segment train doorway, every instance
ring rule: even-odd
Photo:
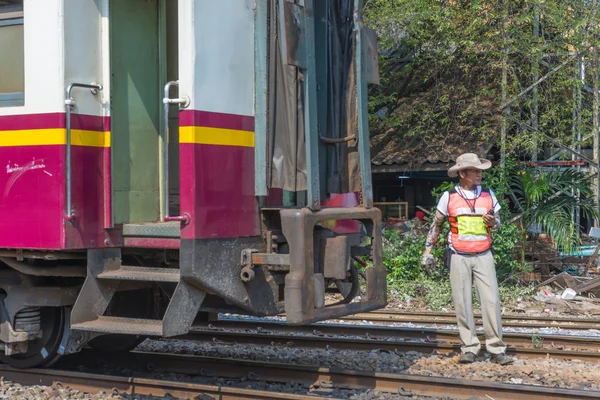
[[[165,0],[109,0],[109,7],[111,103],[111,180],[113,225],[121,224],[135,231],[137,225],[142,225],[144,236],[164,236],[166,225],[173,225],[173,232],[167,236],[179,235],[179,224],[161,224],[165,213],[165,203],[170,204],[169,214],[177,216],[179,211],[179,166],[177,105],[173,105],[169,113],[169,130],[165,125],[165,112],[163,103],[164,87],[167,82],[178,80],[177,2]],[[167,157],[164,151],[168,152],[168,167],[165,161]],[[176,88],[170,92],[176,94]],[[134,231],[130,234],[138,236]]]

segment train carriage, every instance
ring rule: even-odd
[[[386,305],[385,271],[381,258],[381,214],[372,204],[366,86],[378,80],[375,34],[361,23],[361,0],[5,0],[0,2],[0,152],[5,167],[0,176],[0,340],[3,344],[0,361],[20,368],[49,366],[62,355],[77,352],[86,345],[107,350],[128,350],[147,337],[170,337],[187,333],[193,323],[223,311],[260,316],[285,314],[287,323],[298,325],[375,309]],[[357,262],[366,265],[366,296],[355,298],[359,284]],[[341,300],[331,304],[325,301],[327,291],[339,291]]]

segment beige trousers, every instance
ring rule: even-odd
[[[498,354],[506,351],[506,346],[502,340],[502,331],[499,293],[493,256],[490,250],[477,255],[466,255],[452,254],[450,265],[450,277],[453,298],[459,332],[462,343],[461,349],[463,353],[471,352],[477,355],[482,347],[476,333],[472,302],[472,289],[474,281],[477,294],[481,305],[483,324],[486,340],[486,350],[492,354]]]

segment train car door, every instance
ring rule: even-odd
[[[136,224],[144,224],[144,231],[151,236],[165,236],[160,233],[152,234],[152,224],[157,225],[158,232],[164,232],[166,226],[158,222],[162,220],[161,194],[164,189],[164,158],[163,148],[165,131],[163,119],[164,113],[162,100],[164,87],[167,81],[176,79],[177,69],[177,2],[162,0],[109,0],[111,105],[111,132],[112,206],[113,224],[120,224],[133,229]],[[173,193],[171,200],[175,207],[179,181],[178,145],[176,119],[172,118],[169,154],[170,185]],[[172,235],[179,234],[179,225],[173,223],[175,231]]]

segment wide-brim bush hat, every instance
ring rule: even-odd
[[[484,170],[488,169],[493,165],[490,161],[479,157],[473,153],[465,153],[456,158],[456,164],[448,170],[448,175],[451,177],[458,177],[458,171],[466,169],[473,168]]]

